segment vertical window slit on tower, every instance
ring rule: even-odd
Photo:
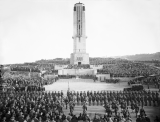
[[[80,20],[82,20],[82,7],[80,7]],[[80,36],[82,33],[80,28],[80,30]],[[81,24],[82,24],[80,21],[80,27],[81,29]]]
[[[82,11],[83,8],[81,6],[81,36],[82,34],[82,17],[83,9]]]
[[[77,22],[78,20],[78,5],[77,7]],[[78,23],[77,26],[77,36],[79,34],[78,31]]]
[[[80,21],[80,7],[78,5],[78,18]],[[80,34],[80,26],[78,27],[79,29],[79,36]],[[79,23],[78,24],[79,26]]]
[[[85,11],[85,6],[83,6],[83,11]]]

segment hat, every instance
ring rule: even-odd
[[[11,120],[15,119],[14,115],[13,117],[12,115]]]

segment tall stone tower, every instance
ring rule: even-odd
[[[89,56],[86,52],[86,39],[85,22],[85,8],[84,4],[80,3],[76,3],[74,6],[73,13],[73,37],[72,37],[74,42],[73,43],[73,53],[71,53],[70,62],[70,64],[79,64],[77,65],[84,64],[89,64]]]

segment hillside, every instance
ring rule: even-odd
[[[160,52],[156,52],[158,53],[146,54],[141,54],[131,55],[121,56],[117,56],[113,58],[120,58],[129,60],[133,60],[144,61],[159,60],[160,60]]]

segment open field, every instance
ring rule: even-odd
[[[60,80],[51,85],[49,85],[45,86],[46,91],[61,91],[61,90],[65,92],[66,91],[68,90],[68,86],[69,87],[71,91],[95,91],[110,90],[123,90],[123,88],[128,86],[126,82],[118,83],[117,84],[111,83],[107,83],[96,81],[95,83],[93,80],[89,79],[60,79]]]
[[[101,91],[105,90],[112,91],[116,90],[121,91],[126,87],[129,87],[127,83],[127,81],[131,79],[132,78],[120,78],[120,83],[108,83],[97,81],[95,82],[91,79],[78,79],[72,78],[74,79],[61,79],[54,83],[50,85],[46,85],[45,87],[46,91],[60,91],[67,92],[67,91],[69,87],[70,91]],[[158,91],[158,89],[153,88],[155,87],[150,87],[150,90]],[[148,86],[144,86],[144,88],[148,88],[146,87]],[[145,89],[147,90],[149,89]]]

